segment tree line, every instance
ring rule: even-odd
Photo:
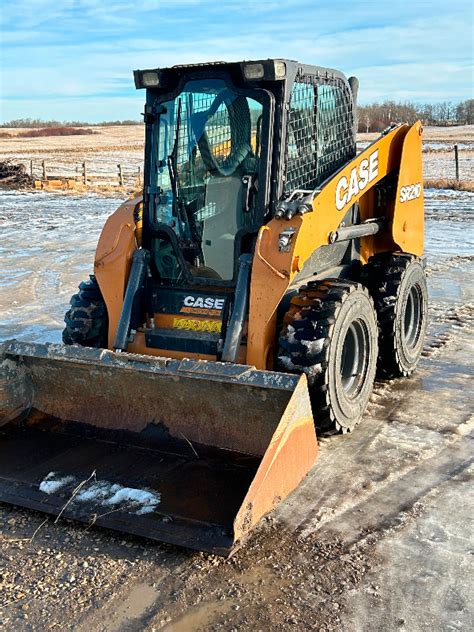
[[[125,120],[107,121],[96,123],[92,123],[80,121],[66,121],[46,120],[31,118],[19,118],[4,123],[0,123],[0,128],[51,128],[74,127],[93,127],[108,126],[131,125],[138,125],[143,124],[143,120]]]
[[[469,99],[456,104],[448,101],[436,103],[421,104],[405,102],[386,101],[382,103],[374,103],[366,105],[359,105],[357,109],[358,119],[358,132],[380,132],[393,122],[402,122],[413,123],[420,119],[425,125],[444,126],[470,124],[474,124],[474,99]],[[0,128],[45,128],[78,127],[130,125],[140,125],[144,121],[136,120],[126,120],[106,121],[98,123],[90,123],[78,121],[63,121],[22,118],[0,124]]]
[[[382,103],[374,103],[357,107],[358,117],[358,132],[380,132],[393,122],[402,122],[413,123],[420,119],[425,125],[444,126],[468,124],[474,124],[474,99],[469,99],[456,104],[448,101],[430,104],[420,104],[405,102],[386,101]]]

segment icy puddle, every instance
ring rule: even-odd
[[[0,339],[16,338],[41,342],[60,342],[64,315],[70,299],[80,281],[85,280],[92,271],[95,248],[102,227],[107,218],[121,203],[120,199],[102,197],[95,195],[76,196],[42,192],[22,192],[0,191],[0,316]]]

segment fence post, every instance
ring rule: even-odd
[[[33,160],[30,160],[30,176],[33,177]]]
[[[82,170],[83,182],[85,186],[87,183],[87,167],[86,162],[85,160],[82,164]]]
[[[47,180],[47,174],[45,161],[43,159],[42,164],[42,176],[43,180]]]
[[[459,163],[458,146],[456,143],[454,146],[455,166],[455,176],[457,181],[459,181]]]
[[[138,186],[141,186],[141,168],[142,167],[138,166],[137,174],[138,182]]]
[[[119,183],[120,186],[124,186],[124,182],[122,168],[121,164],[119,164],[117,165],[118,169],[118,173]]]

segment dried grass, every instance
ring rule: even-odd
[[[474,192],[474,180],[460,180],[444,178],[436,178],[432,179],[424,179],[424,188],[442,189],[446,189],[464,191]]]
[[[33,129],[24,131],[17,134],[17,137],[26,138],[31,138],[55,136],[89,135],[94,134],[98,134],[99,132],[86,128],[60,127],[50,127],[52,128]]]
[[[40,189],[51,193],[57,192],[65,195],[69,194],[73,196],[92,193],[105,197],[117,198],[119,199],[132,198],[143,193],[143,188],[138,189],[133,186],[123,186],[103,184],[89,184],[85,185],[81,182],[76,182],[69,184],[65,181],[64,186],[48,185],[48,181],[44,181]]]

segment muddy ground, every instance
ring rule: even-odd
[[[474,193],[428,190],[426,202],[426,243],[430,297],[430,325],[421,367],[412,378],[377,383],[366,418],[354,433],[321,440],[319,460],[301,486],[259,527],[245,547],[228,560],[66,522],[23,510],[0,505],[0,588],[1,626],[6,630],[138,631],[253,630],[469,630],[473,628],[472,441],[474,433],[472,383],[474,300],[472,284],[474,235],[473,224]],[[94,196],[63,196],[59,194],[1,192],[0,197],[0,340],[12,337],[59,341],[63,315],[70,293],[91,268],[94,247],[100,227],[118,201]]]

